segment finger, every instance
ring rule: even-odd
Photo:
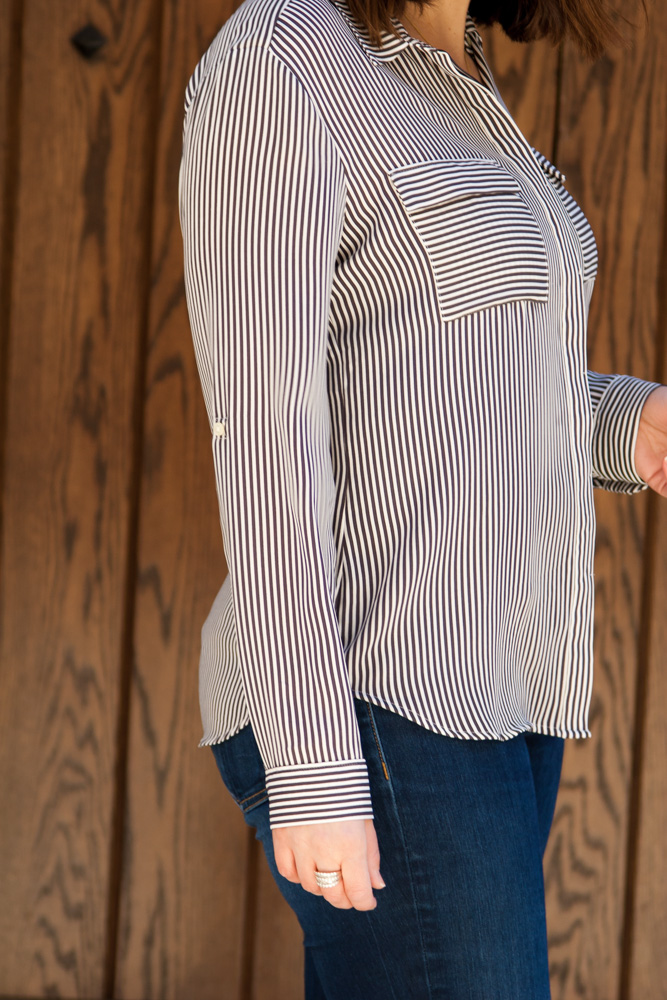
[[[649,485],[662,497],[667,497],[667,459],[666,459],[660,471],[656,475],[653,480]]]
[[[275,835],[277,831],[274,831],[273,841],[274,845],[274,855],[278,872],[285,878],[291,882],[296,883],[300,881],[293,852],[290,848],[280,842],[279,838]]]
[[[385,883],[380,872],[380,853],[375,828],[372,820],[366,820],[367,860],[371,883],[372,888],[378,889],[385,888]]]
[[[335,863],[321,863],[299,869],[301,884],[304,889],[316,895],[321,895],[330,904],[336,908],[347,909],[352,908],[353,904],[347,896],[341,874],[339,882],[334,886],[323,888],[318,885],[315,877],[316,871],[325,872],[340,871],[340,865]]]
[[[336,908],[345,909],[349,909],[353,908],[353,904],[346,894],[345,887],[341,876],[341,880],[333,887],[320,889],[325,901]],[[335,869],[319,869],[322,870],[336,870]]]
[[[373,910],[377,905],[377,901],[373,894],[369,870],[367,861],[365,857],[361,859],[351,859],[343,862],[342,869],[342,876],[347,897],[354,907],[359,910]]]
[[[371,885],[373,889],[382,889],[387,886],[380,872],[371,872]]]
[[[322,895],[323,891],[318,885],[315,879],[315,866],[312,859],[302,860],[300,859],[297,865],[300,883],[303,889],[315,895]],[[335,866],[333,868],[325,870],[334,870]]]
[[[313,894],[323,896],[326,901],[337,908],[347,909],[352,908],[352,903],[347,897],[341,876],[340,880],[335,886],[323,888],[318,885],[315,876],[316,870],[330,872],[340,870],[340,865],[333,863],[329,864],[319,863],[315,866],[311,863],[307,866],[299,867],[300,878],[302,887]]]

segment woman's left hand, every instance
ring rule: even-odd
[[[662,496],[667,497],[667,385],[662,385],[649,394],[642,409],[635,451],[635,466],[640,477],[654,490]]]

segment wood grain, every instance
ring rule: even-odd
[[[667,594],[667,506],[662,500],[654,503],[656,522],[654,531],[650,536],[654,547],[655,571],[652,582],[651,606],[652,610],[648,661],[641,664],[645,687],[643,703],[641,773],[636,779],[640,785],[637,852],[634,870],[629,873],[634,879],[632,898],[631,931],[628,944],[629,948],[627,1000],[667,1000],[667,955],[665,947],[665,931],[667,920],[667,673],[666,665],[667,633],[667,618],[664,611]]]
[[[4,226],[0,297],[6,352],[0,352],[6,416],[0,459],[0,672],[0,856],[3,904],[0,910],[0,994],[10,996],[295,1000],[303,995],[301,930],[270,876],[263,854],[220,781],[210,750],[200,747],[197,665],[201,624],[226,573],[206,421],[184,302],[177,192],[183,93],[190,72],[233,7],[214,0],[144,0],[134,5],[115,0],[0,0],[0,225]],[[667,695],[664,667],[667,509],[656,504],[651,553],[646,552],[647,498],[598,494],[596,682],[591,713],[593,740],[567,741],[563,778],[545,864],[553,1000],[660,1000],[667,995],[665,830]],[[486,51],[506,102],[529,140],[560,166],[597,231],[602,263],[591,316],[591,367],[654,377],[667,317],[664,244],[667,89],[667,8],[652,4],[650,31],[639,32],[633,49],[588,67],[568,46],[561,61],[550,45],[513,45],[498,31],[484,31]],[[87,63],[73,50],[68,37],[90,20],[110,39],[97,58]],[[636,705],[641,712],[641,756],[633,756]]]
[[[647,997],[667,1000],[667,951],[664,946],[667,923],[667,615],[667,502],[654,496],[650,498],[646,561],[644,623],[646,630],[645,642],[640,647],[643,657],[639,665],[637,750],[634,771],[635,789],[630,865],[626,895],[628,924],[626,960],[622,982],[622,1000],[642,1000]],[[662,252],[657,282],[659,299],[655,331],[657,360],[656,378],[667,384],[667,153],[663,162],[663,205]],[[660,88],[651,98],[663,104],[656,109],[656,120],[667,121],[667,88]]]
[[[11,262],[7,252],[7,239],[12,235],[13,225],[8,213],[8,198],[15,188],[13,180],[8,171],[16,149],[18,118],[18,111],[20,107],[20,90],[18,86],[21,70],[21,18],[17,0],[0,0],[0,66],[2,70],[0,77],[0,233],[2,237],[2,251],[0,255],[0,303],[7,305],[5,287],[7,269]],[[3,328],[2,332],[3,338],[7,331]]]
[[[11,282],[14,255],[15,215],[16,193],[18,189],[18,147],[20,135],[21,81],[22,9],[19,0],[0,0],[0,95],[0,497],[2,493],[2,480],[4,465],[5,421],[7,390],[7,363],[9,347],[9,325]]]
[[[104,987],[119,715],[129,543],[131,535],[135,389],[147,272],[146,208],[150,177],[150,101],[157,61],[152,26],[155,4],[25,0],[23,37],[21,135],[14,269],[12,282],[1,578],[0,799],[4,816],[0,828],[4,904],[0,909],[0,991],[28,996],[101,997]],[[73,48],[68,38],[91,18],[110,41],[96,60],[87,63]]]
[[[114,997],[150,1000],[240,998],[243,946],[247,833],[240,812],[222,784],[210,748],[198,748],[201,731],[198,697],[198,663],[201,627],[226,572],[218,513],[209,430],[196,367],[183,288],[183,248],[178,216],[178,173],[181,152],[184,90],[196,63],[229,12],[216,0],[186,3],[164,3],[162,13],[159,118],[151,124],[157,131],[157,154],[154,180],[149,327],[143,407],[143,451],[129,741],[129,760],[120,924]]]
[[[597,491],[597,507],[595,680],[590,717],[592,740],[567,740],[563,776],[546,863],[549,936],[554,1000],[582,997],[609,1000],[618,997],[624,938],[624,911],[636,685],[647,496],[621,497]],[[598,240],[601,264],[590,316],[589,364],[602,372],[621,371],[647,378],[654,376],[660,247],[664,190],[666,57],[667,25],[664,10],[654,7],[651,30],[638,32],[632,49],[606,57],[591,66],[567,46],[563,62],[562,111],[558,135],[558,164],[568,177],[568,186],[589,216]]]
[[[303,948],[303,933],[294,913],[286,904],[270,872],[262,851],[259,862],[253,957],[253,972],[251,1000],[298,1000],[304,995],[303,976],[304,959]]]

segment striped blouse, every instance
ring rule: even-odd
[[[244,0],[204,53],[187,86],[179,195],[187,302],[198,369],[209,421],[222,536],[229,572],[202,628],[199,685],[204,747],[229,738],[250,722],[265,766],[272,828],[373,816],[353,699],[362,698],[441,734],[466,739],[508,739],[523,731],[587,738],[592,680],[594,486],[629,494],[646,488],[633,463],[641,407],[654,384],[627,376],[587,373],[586,325],[598,258],[592,231],[556,168],[528,143],[504,105],[483,54],[481,37],[468,17],[464,44],[480,70],[481,84],[442,51],[410,36],[399,22],[376,46],[342,0]]]

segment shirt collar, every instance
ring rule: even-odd
[[[365,25],[359,24],[353,16],[345,0],[329,0],[345,19],[351,28],[360,44],[370,58],[377,62],[385,62],[396,58],[401,52],[410,47],[421,48],[431,52],[439,52],[435,48],[409,34],[397,18],[391,18],[399,33],[399,37],[394,36],[391,32],[384,28],[380,30],[382,45],[381,49],[373,43]],[[477,57],[478,63],[485,65],[482,39],[470,14],[466,16],[465,39],[465,48]]]

